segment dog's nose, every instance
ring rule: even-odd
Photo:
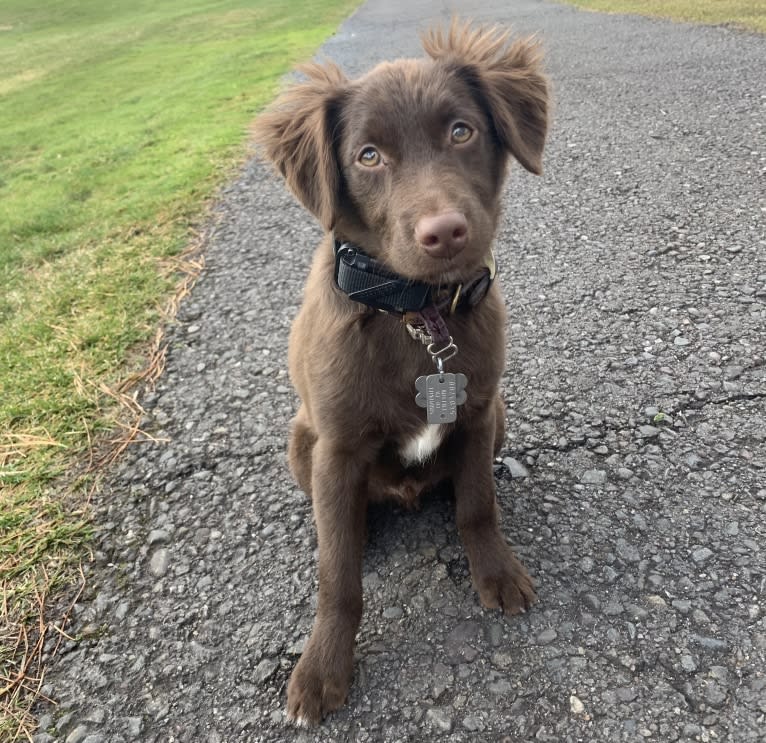
[[[422,217],[417,223],[415,229],[415,238],[428,254],[435,257],[452,257],[461,251],[466,244],[468,226],[466,218],[462,213],[455,211],[450,211],[438,215]]]

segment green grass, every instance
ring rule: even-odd
[[[714,25],[725,24],[762,32],[766,32],[766,4],[761,0],[565,0],[572,4],[592,10],[616,13],[628,13],[666,17],[677,20],[695,22]]]
[[[179,280],[174,260],[193,240],[193,225],[204,218],[206,203],[245,155],[247,124],[272,96],[280,78],[295,62],[309,57],[358,0],[60,0],[55,3],[0,0],[0,407],[0,740],[21,736],[23,709],[14,700],[21,685],[9,683],[20,670],[15,640],[24,627],[39,620],[39,594],[68,580],[87,546],[87,510],[72,483],[72,465],[81,463],[94,437],[113,426],[114,402],[104,390],[115,389],[147,360],[134,350],[149,342],[161,321],[161,310]]]

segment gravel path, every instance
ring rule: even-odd
[[[38,743],[285,741],[733,741],[763,741],[766,728],[766,253],[764,230],[764,38],[737,31],[590,13],[534,0],[494,1],[463,13],[542,32],[556,91],[556,119],[541,180],[515,169],[506,194],[506,217],[497,245],[512,332],[505,382],[510,435],[496,474],[506,533],[537,580],[540,603],[527,616],[506,621],[477,604],[448,501],[433,496],[417,514],[380,506],[371,511],[364,571],[365,611],[350,702],[315,734],[284,725],[285,686],[315,614],[315,540],[309,503],[290,481],[285,464],[286,427],[296,404],[286,373],[286,340],[318,229],[262,166],[250,163],[222,197],[219,221],[211,228],[205,272],[173,325],[166,375],[146,402],[149,430],[170,443],[135,445],[113,473],[97,509],[99,536],[87,592],[68,631],[80,635],[53,663],[45,690],[59,705],[43,707]],[[382,57],[419,53],[415,30],[450,13],[441,2],[369,1],[324,48],[354,74]]]

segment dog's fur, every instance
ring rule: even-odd
[[[291,331],[289,362],[291,376],[302,402],[291,428],[289,463],[300,487],[312,497],[319,542],[319,597],[314,629],[288,685],[288,715],[293,720],[314,725],[344,702],[351,682],[354,640],[362,612],[361,575],[366,506],[371,499],[394,496],[409,503],[431,486],[448,479],[454,486],[458,528],[467,554],[473,581],[483,604],[515,615],[536,600],[531,580],[498,529],[492,463],[504,436],[504,408],[497,392],[505,354],[504,307],[496,282],[478,305],[445,318],[460,353],[448,363],[448,371],[463,372],[468,377],[467,402],[459,408],[458,420],[425,436],[425,411],[415,405],[415,378],[435,372],[425,348],[409,336],[399,318],[369,310],[351,300],[333,284],[333,236],[350,241],[403,277],[439,285],[476,277],[489,253],[500,215],[500,195],[510,154],[529,171],[540,174],[548,115],[548,84],[542,72],[539,45],[531,39],[511,40],[508,33],[453,21],[449,29],[430,31],[422,38],[428,58],[380,64],[360,79],[348,80],[334,64],[303,66],[305,80],[292,85],[255,124],[255,137],[265,157],[274,162],[294,193],[328,231],[314,258],[302,308]],[[421,239],[423,221],[445,213],[463,215],[467,229],[459,249],[435,256]],[[373,146],[380,161],[363,163],[359,157]],[[455,129],[456,121],[467,124],[473,134],[464,142],[465,129]]]

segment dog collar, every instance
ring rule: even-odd
[[[444,286],[437,286],[418,281],[409,280],[392,272],[376,259],[367,255],[352,243],[334,240],[335,267],[334,278],[337,287],[351,299],[377,310],[404,317],[410,313],[420,313],[424,308],[432,306],[452,314],[458,310],[476,306],[487,294],[496,274],[496,262],[493,252],[488,255],[485,266],[477,277],[467,282]]]

